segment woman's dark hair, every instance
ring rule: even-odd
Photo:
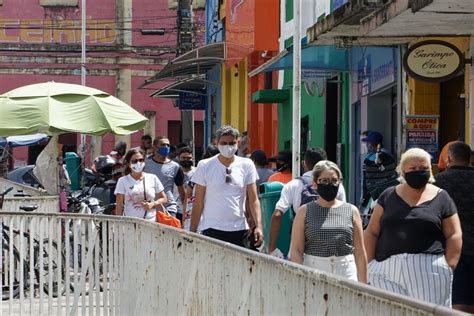
[[[206,150],[203,155],[202,159],[205,159],[210,158],[218,154],[219,154],[219,150],[217,146],[211,144],[207,146]]]
[[[125,154],[123,162],[125,167],[124,174],[127,175],[131,173],[131,170],[129,165],[130,163],[131,158],[136,154],[141,154],[145,159],[145,157],[144,153],[140,150],[136,148],[132,148]]]

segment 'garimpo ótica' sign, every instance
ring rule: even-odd
[[[431,82],[439,82],[449,80],[457,75],[464,65],[464,57],[462,52],[457,47],[450,43],[437,40],[426,41],[420,42],[410,47],[405,54],[403,60],[403,64],[405,69],[410,76],[419,80]]]

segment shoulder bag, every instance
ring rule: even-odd
[[[171,215],[163,204],[160,204],[161,208],[161,210],[157,210],[156,213],[156,221],[161,224],[178,228],[182,228],[181,224],[180,220],[179,220]]]

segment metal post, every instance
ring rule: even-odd
[[[81,85],[86,86],[86,0],[82,0],[81,5]],[[80,140],[80,149],[82,161],[83,166],[85,166],[86,152],[86,135],[81,133]],[[84,175],[81,181],[81,186],[84,187]]]
[[[293,0],[294,12],[294,27],[293,44],[294,48],[293,53],[293,109],[292,148],[292,158],[293,162],[292,167],[292,174],[294,179],[300,176],[300,166],[301,126],[301,33],[301,0]]]
[[[193,30],[192,0],[179,0],[178,3],[178,12],[177,10],[178,17],[177,21],[178,31],[177,55],[180,55],[194,49],[192,44],[193,40],[192,36]],[[194,158],[195,145],[194,138],[194,110],[181,110],[181,142],[185,143],[192,148]]]

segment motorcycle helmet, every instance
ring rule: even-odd
[[[101,155],[103,156],[99,156],[94,160],[92,169],[98,174],[103,176],[106,177],[110,177],[112,174],[114,167],[117,163],[111,156],[107,155]]]

